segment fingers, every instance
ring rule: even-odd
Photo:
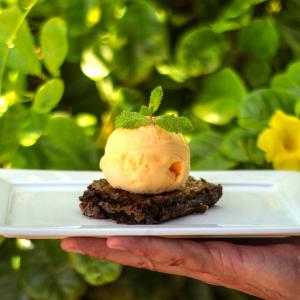
[[[197,255],[195,248],[195,253],[191,253],[194,255],[185,255],[185,244],[180,241],[182,240],[170,240],[161,238],[151,237],[111,237],[107,239],[107,246],[112,249],[124,250],[139,256],[145,257],[164,265],[169,266],[176,266],[180,267],[184,265],[186,267],[190,266],[191,270],[195,268],[193,256]],[[189,252],[193,252],[193,242],[191,242],[189,246]]]
[[[173,267],[169,267],[158,264],[151,259],[141,256],[135,255],[127,251],[121,250],[111,249],[107,247],[105,239],[95,238],[69,238],[62,240],[61,245],[62,249],[68,252],[76,253],[85,255],[93,257],[99,259],[110,260],[110,261],[124,265],[156,271],[164,273],[184,276],[197,278],[190,272],[186,272],[179,268]]]
[[[234,248],[230,249],[231,245],[227,243],[217,242],[213,242],[199,243],[187,240],[168,239],[152,237],[112,237],[107,240],[95,238],[69,238],[62,241],[61,246],[66,251],[84,254],[101,259],[110,260],[121,264],[163,272],[191,277],[213,284],[229,285],[236,281],[236,277],[240,277],[243,269],[239,267],[239,259]],[[235,271],[237,268],[239,272]]]
[[[117,250],[113,250],[109,249],[106,245],[106,240],[98,238],[83,238],[69,238],[62,240],[61,245],[62,249],[68,252],[82,254],[93,257],[99,259],[109,260],[123,265],[133,266],[146,269],[153,270],[154,268],[152,261],[143,257],[139,257],[129,252]]]
[[[242,278],[246,276],[244,247],[224,242],[198,242],[180,239],[171,239],[152,237],[110,237],[107,241],[107,246],[112,249],[124,250],[137,256],[144,257],[152,261],[157,270],[171,270],[176,271],[180,275],[185,274],[190,277],[212,284],[225,286],[233,288],[240,288],[240,282]]]
[[[170,266],[181,267],[193,272],[211,273],[213,269],[217,271],[216,267],[221,264],[225,264],[220,255],[220,248],[225,246],[227,243],[218,242],[217,244],[213,242],[201,243],[188,240],[178,239],[170,239],[154,237],[109,237],[107,240],[107,246],[112,249],[125,250],[135,255],[145,257],[165,266]]]

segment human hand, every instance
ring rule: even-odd
[[[209,284],[218,285],[238,290],[266,299],[296,299],[300,294],[300,287],[299,283],[300,275],[300,241],[296,240],[279,244],[261,245],[242,245],[218,241],[196,241],[180,239],[170,239],[154,237],[109,237],[108,239],[92,238],[67,238],[61,242],[61,246],[65,251],[83,254],[100,259],[108,260],[125,265],[166,273],[185,276],[200,280]]]

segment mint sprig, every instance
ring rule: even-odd
[[[116,117],[115,128],[126,128],[131,129],[152,124],[160,127],[170,132],[182,133],[186,133],[193,129],[192,124],[188,118],[182,116],[168,115],[162,115],[155,117],[153,115],[159,108],[162,100],[163,94],[162,86],[158,86],[151,92],[149,104],[148,106],[142,105],[142,106],[139,112],[133,112],[123,111],[120,115]]]
[[[153,115],[158,109],[161,103],[163,96],[163,91],[161,86],[158,86],[151,92],[149,104],[148,109],[152,112],[151,115]]]
[[[118,128],[127,128],[131,129],[136,128],[143,126],[145,126],[149,124],[149,121],[147,117],[139,113],[135,112],[133,112],[123,111],[121,114],[116,117],[115,123],[115,127]]]
[[[153,114],[151,110],[150,110],[148,106],[142,105],[140,109],[139,113],[145,116],[151,116]]]
[[[156,125],[166,130],[171,132],[182,133],[187,133],[193,129],[193,127],[191,122],[188,118],[181,116],[178,117],[173,115],[160,115],[162,116],[158,116],[155,120],[155,125]]]

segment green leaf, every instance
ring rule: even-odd
[[[0,258],[0,279],[1,299],[6,300],[32,300],[27,297],[21,284],[19,278],[18,270],[14,269],[12,263],[12,259],[15,257],[19,257],[19,253],[16,247],[15,239],[8,239],[1,245]]]
[[[42,113],[46,113],[51,111],[58,103],[61,99],[63,95],[64,91],[64,82],[60,79],[50,79],[42,85],[39,88],[35,96],[33,104],[33,109],[38,112]]]
[[[193,170],[223,170],[230,169],[236,166],[238,164],[224,156],[221,152],[221,148],[223,137],[221,134],[211,130],[207,130],[193,137],[190,143],[191,155],[191,166]]]
[[[21,19],[21,13],[18,8],[14,7],[2,11],[0,15],[0,53],[1,57],[0,62],[0,69],[4,62],[2,58],[4,54],[7,49],[9,50],[8,61],[7,60],[8,66],[21,72],[26,74],[37,75],[41,75],[41,66],[39,61],[35,53],[33,38],[29,29],[26,19],[25,19],[17,33],[14,40],[14,33]]]
[[[267,0],[234,0],[227,6],[225,8],[218,19],[211,26],[212,29],[218,32],[222,32],[239,29],[240,28],[247,25],[251,19],[252,7],[253,6],[266,1]]]
[[[26,115],[25,109],[20,105],[14,105],[10,106],[0,119],[0,162],[1,164],[9,162],[13,157],[17,150],[19,146],[18,139],[18,134],[23,120]]]
[[[208,74],[213,72],[217,70],[220,66],[222,62],[222,57],[225,50],[227,46],[222,35],[214,32],[211,29],[199,27],[201,28],[194,29],[183,36],[176,48],[176,62],[189,76],[196,77],[203,74]]]
[[[101,57],[95,53],[93,48],[86,50],[83,53],[80,66],[82,71],[86,76],[92,80],[97,81],[99,81],[103,79],[109,75],[110,71],[106,65]]]
[[[145,126],[149,124],[149,119],[145,116],[139,113],[135,112],[129,112],[125,111],[116,117],[115,126],[117,128],[137,128],[143,126]]]
[[[74,269],[80,274],[81,274],[88,283],[95,286],[102,285],[112,282],[118,279],[120,275],[122,270],[122,266],[118,264],[114,263],[108,261],[100,260],[86,256],[77,254],[70,254],[71,260]]]
[[[184,287],[184,292],[182,296],[180,294],[180,300],[195,300],[199,299],[212,300],[216,300],[215,294],[215,288],[212,286],[200,281],[193,279],[188,279]],[[234,300],[241,300],[243,299],[238,299],[234,298]]]
[[[40,138],[37,144],[39,146],[46,157],[49,169],[72,170],[98,170],[98,165],[99,155],[97,150],[90,138],[85,135],[83,129],[77,125],[71,117],[60,115],[54,115],[49,119],[47,128],[45,132],[45,135]]]
[[[163,96],[163,91],[161,86],[158,86],[151,92],[149,104],[149,108],[153,115],[158,109],[161,103]]]
[[[300,101],[298,100],[295,106],[295,113],[298,118],[300,118]]]
[[[136,1],[127,6],[126,12],[116,25],[116,37],[112,45],[114,56],[112,64],[117,78],[132,85],[141,82],[147,78],[153,69],[153,67],[163,61],[168,55],[168,37],[165,23],[159,16],[158,11],[152,3],[147,1]]]
[[[289,114],[293,114],[295,105],[297,99],[293,96],[287,93],[279,92],[274,91],[269,89],[260,89],[262,90],[255,91],[251,93],[245,97],[245,101],[241,105],[238,119],[240,126],[251,131],[251,132],[258,133],[267,126],[269,120],[276,110],[281,110]]]
[[[160,115],[162,116],[158,116],[155,120],[155,125],[156,125],[166,130],[171,132],[182,133],[186,133],[192,130],[193,128],[192,124],[188,118],[184,117],[183,116],[179,117],[172,115]]]
[[[1,236],[0,237],[0,247],[5,240],[5,237]]]
[[[41,136],[45,130],[48,118],[48,114],[41,114],[37,112],[30,110],[21,125],[18,135],[19,142],[21,146],[28,147],[34,145]]]
[[[68,52],[67,28],[65,23],[63,19],[55,17],[47,21],[43,26],[41,30],[40,41],[42,54],[44,63],[50,73],[54,76],[58,76],[60,67],[64,61]]]
[[[247,53],[261,59],[269,59],[273,57],[276,53],[278,49],[279,45],[279,36],[277,31],[273,23],[270,19],[255,19],[246,27],[240,30],[238,36],[238,40],[239,46],[243,52]]]
[[[223,142],[222,147],[222,153],[232,160],[234,161],[241,162],[247,162],[250,160],[249,159],[246,147],[246,140],[248,137],[248,132],[244,130],[239,128],[235,128],[226,135]]]
[[[235,128],[228,133],[225,137],[222,144],[221,150],[223,154],[231,160],[237,162],[252,162],[260,164],[264,161],[264,153],[256,147],[256,135],[251,134],[249,131],[244,130],[240,128]]]
[[[152,115],[152,111],[150,110],[148,106],[142,105],[140,109],[139,113],[145,116],[150,116]]]
[[[49,166],[48,158],[43,152],[40,145],[37,143],[32,146],[28,147],[26,147],[20,146],[10,162],[12,168],[25,169],[46,169],[50,167],[51,167],[51,165]]]
[[[184,277],[158,273],[154,273],[147,270],[126,267],[122,273],[122,275],[117,281],[112,284],[109,284],[89,289],[89,300],[127,300],[161,300],[182,299],[177,295],[181,295],[183,288],[185,293],[186,280]],[[199,299],[198,298],[187,298],[191,300]],[[211,300],[206,298],[199,298],[200,299]]]
[[[79,300],[85,290],[86,286],[79,274],[72,270],[70,261],[67,254],[60,250],[59,241],[53,240],[41,241],[34,241],[34,249],[25,251],[22,251],[20,273],[21,280],[28,296],[32,299],[41,300],[59,300],[63,299],[70,300]]]
[[[249,59],[251,60],[247,60],[243,66],[243,73],[245,77],[249,83],[252,87],[259,87],[265,85],[267,85],[270,79],[271,73],[272,72],[271,67],[269,62],[265,60]]]
[[[18,0],[19,4],[19,6],[23,9],[28,9],[28,6],[29,8],[32,4],[33,0]]]
[[[288,69],[285,73],[276,75],[273,79],[271,85],[272,88],[279,91],[287,92],[299,98],[300,98],[300,60],[289,65]]]
[[[227,68],[206,78],[204,81],[202,90],[196,95],[196,103],[193,108],[193,112],[202,120],[215,125],[223,125],[229,123],[237,114],[239,105],[246,94],[246,88],[241,78],[231,68]]]

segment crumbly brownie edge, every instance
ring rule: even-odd
[[[214,205],[222,195],[222,186],[209,183],[202,179],[202,181],[189,178],[187,186],[184,190],[189,192],[178,191],[156,195],[146,195],[142,196],[137,194],[131,194],[125,191],[117,190],[113,189],[111,199],[107,193],[103,192],[109,190],[108,184],[102,179],[100,181],[103,190],[97,191],[94,187],[96,181],[88,187],[81,198],[81,207],[83,214],[91,217],[100,218],[110,217],[119,223],[134,224],[156,224],[185,215],[193,213],[205,212],[207,208]],[[120,200],[115,196],[121,194]],[[137,198],[130,201],[129,197]]]

